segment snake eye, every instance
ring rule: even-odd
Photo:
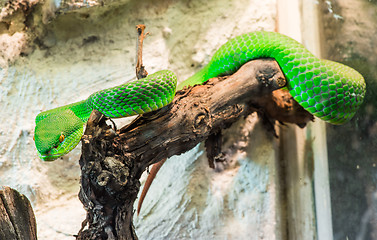
[[[33,141],[35,141],[35,135],[33,135]]]
[[[65,137],[62,133],[59,138],[59,141],[60,143],[64,141]]]

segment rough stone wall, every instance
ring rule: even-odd
[[[33,1],[18,0],[7,3],[1,0],[0,31],[0,105],[1,109],[0,144],[0,185],[7,185],[16,188],[30,199],[35,209],[40,239],[72,239],[72,234],[76,234],[85,215],[77,196],[79,185],[79,147],[63,158],[50,163],[38,159],[32,138],[34,129],[34,118],[39,112],[86,98],[95,91],[121,84],[135,77],[135,51],[136,39],[135,24],[144,23],[151,35],[145,40],[144,63],[150,73],[163,69],[170,69],[176,73],[181,82],[207,62],[214,51],[228,39],[242,33],[260,29],[274,30],[275,1],[241,0],[227,0],[209,1],[191,0],[139,1],[135,0],[115,1],[61,1],[57,0]],[[166,163],[146,200],[140,217],[135,219],[138,234],[143,239],[161,239],[165,237],[183,239],[204,237],[222,239],[228,237],[232,239],[280,239],[276,230],[279,226],[275,203],[278,193],[274,192],[276,181],[273,164],[274,160],[273,141],[263,132],[253,116],[247,126],[254,126],[242,134],[243,123],[233,129],[239,138],[231,141],[234,150],[231,166],[219,174],[208,169],[201,146],[183,156],[172,158]],[[255,146],[249,145],[249,139],[262,139]],[[230,131],[226,138],[235,138]],[[121,124],[128,121],[123,119],[116,123]],[[235,148],[234,143],[242,145]]]

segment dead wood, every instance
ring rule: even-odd
[[[26,197],[15,190],[11,188],[7,187],[3,187],[0,191],[0,239],[28,239],[32,240],[37,239],[37,235],[36,222],[33,210],[29,201]]]
[[[213,136],[220,135],[222,129],[226,128],[239,119],[257,111],[269,123],[272,130],[274,121],[295,123],[302,126],[313,119],[312,115],[299,106],[292,98],[287,91],[277,90],[287,84],[278,64],[273,60],[265,59],[250,61],[231,76],[210,79],[206,84],[189,88],[179,91],[171,104],[157,111],[139,117],[130,124],[116,131],[106,124],[106,120],[99,112],[93,111],[82,139],[82,154],[80,161],[82,173],[79,197],[87,211],[87,218],[82,225],[87,227],[79,232],[78,239],[137,239],[132,220],[134,212],[133,205],[140,187],[139,178],[147,167],[166,158],[186,152],[208,138],[217,145],[213,145],[210,155],[214,158],[219,155],[220,151]]]
[[[136,26],[136,27],[138,35],[138,39],[136,49],[137,47],[137,53],[136,60],[137,58],[136,67],[136,75],[138,79],[140,79],[145,78],[148,74],[148,73],[145,68],[142,61],[142,56],[143,44],[144,38],[148,35],[148,31],[147,33],[144,33],[146,27],[144,24],[140,24]]]

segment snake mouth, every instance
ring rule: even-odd
[[[63,156],[68,153],[76,147],[80,141],[83,133],[83,126],[76,131],[70,134],[66,134],[67,137],[62,141],[57,142],[54,146],[47,149],[43,151],[43,149],[39,149],[37,145],[37,152],[40,159],[44,161],[53,161]]]
[[[43,160],[44,161],[51,161],[55,160],[63,155],[64,154],[57,153],[53,154],[49,153],[52,151],[50,151],[46,153],[42,153],[38,152],[38,154],[39,158]]]

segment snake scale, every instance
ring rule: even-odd
[[[43,112],[37,115],[34,139],[40,158],[47,161],[56,159],[72,150],[80,141],[84,127],[92,110],[97,109],[108,117],[113,118],[125,117],[145,113],[156,110],[168,104],[173,100],[176,90],[184,87],[203,83],[210,78],[232,74],[245,63],[251,60],[259,58],[273,58],[277,61],[288,81],[287,88],[295,100],[305,109],[319,118],[333,124],[341,124],[351,119],[363,101],[366,89],[365,82],[361,74],[349,67],[339,63],[317,58],[298,42],[282,34],[271,32],[258,31],[240,35],[230,40],[219,48],[205,67],[176,87],[177,79],[173,72],[166,70],[160,71],[150,75],[145,78],[137,80],[115,87],[99,91],[91,95],[85,100]]]

